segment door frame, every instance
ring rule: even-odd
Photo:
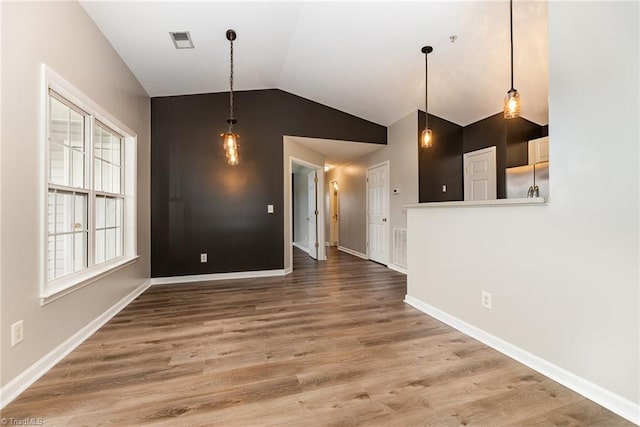
[[[318,239],[324,239],[325,234],[324,215],[324,165],[317,165],[307,161],[297,158],[293,156],[289,156],[289,173],[287,177],[287,186],[284,193],[288,187],[290,200],[289,207],[289,215],[287,227],[289,230],[289,237],[288,242],[284,242],[293,248],[293,195],[291,191],[292,184],[293,164],[297,164],[315,170],[318,178],[316,190],[316,203],[318,212],[317,221],[317,229]],[[318,241],[318,261],[326,260],[326,248],[323,240],[321,245]],[[289,253],[290,259],[289,258],[291,268],[293,271],[293,249]],[[318,197],[319,194],[323,197]]]
[[[329,182],[329,230],[327,230],[329,237],[328,242],[330,246],[333,245],[331,237],[331,232],[333,225],[332,211],[331,207],[335,202],[335,209],[337,218],[338,216],[336,231],[336,236],[335,243],[338,248],[340,239],[339,226],[340,215],[339,214],[339,190],[334,190],[334,184],[338,185],[338,179],[334,179]],[[333,203],[334,197],[335,194],[335,201]],[[325,238],[326,241],[326,235]]]
[[[496,199],[487,199],[489,200],[493,200],[497,199],[497,146],[491,146],[489,147],[465,153],[463,153],[463,201],[471,201],[466,198],[469,190],[468,180],[469,174],[467,170],[469,166],[469,158],[471,155],[488,154],[492,154],[493,160],[493,174],[494,188],[496,195]]]
[[[386,244],[385,253],[385,261],[383,265],[388,266],[389,262],[390,248],[390,225],[391,221],[390,214],[390,201],[389,192],[390,184],[389,180],[390,174],[390,161],[388,160],[367,167],[366,174],[366,204],[365,208],[366,216],[366,251],[367,259],[370,259],[370,248],[369,241],[370,243],[369,228],[370,223],[369,206],[369,170],[382,166],[387,166],[386,171],[386,191],[384,192],[387,212],[385,212],[388,219],[385,225]]]

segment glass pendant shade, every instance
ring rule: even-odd
[[[223,147],[225,151],[228,164],[231,165],[237,165],[239,160],[238,145],[237,140],[240,136],[230,131],[222,134],[221,135],[223,142]]]
[[[422,131],[421,138],[421,147],[424,148],[431,148],[433,145],[433,140],[432,133],[431,129],[426,128]]]
[[[516,89],[512,89],[508,91],[504,101],[504,118],[509,119],[519,117],[520,113],[521,107],[520,95]]]

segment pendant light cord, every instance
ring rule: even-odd
[[[233,79],[234,75],[233,56],[233,40],[230,40],[230,114],[229,127],[231,130],[233,123],[234,118],[233,105]]]
[[[510,42],[511,64],[511,89],[513,92],[514,88],[514,72],[513,45],[513,19],[512,12],[513,0],[510,0]]]
[[[425,115],[426,113],[425,120],[426,118],[425,125],[425,129],[428,129],[428,53],[425,53]]]

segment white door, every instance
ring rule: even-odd
[[[389,231],[389,224],[388,220],[389,212],[388,189],[388,164],[383,165],[368,169],[367,183],[368,195],[368,257],[372,260],[386,265],[388,257],[387,251]]]
[[[317,178],[316,171],[308,173],[308,237],[309,247],[309,255],[314,259],[318,259],[317,227],[318,209],[317,211],[316,194]]]
[[[330,199],[330,212],[331,216],[330,221],[330,246],[337,246],[339,241],[339,224],[338,211],[339,213],[338,204],[338,186],[337,181],[332,181],[330,187],[331,194]]]
[[[496,146],[463,154],[464,178],[464,201],[475,200],[492,200],[497,198],[496,161]]]

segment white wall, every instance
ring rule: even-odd
[[[364,159],[368,167],[378,164],[384,161],[389,161],[389,177],[390,229],[388,247],[389,263],[392,259],[393,228],[406,228],[406,210],[403,206],[407,204],[418,203],[419,192],[418,187],[418,142],[417,138],[418,126],[418,113],[415,111],[388,127],[388,142],[389,146],[382,150],[373,153]],[[394,195],[391,191],[395,188],[400,192]]]
[[[408,295],[508,342],[586,380],[597,389],[601,387],[613,393],[612,402],[628,408],[640,402],[639,211],[639,91],[640,59],[638,2],[549,2],[550,193],[552,198],[548,206],[436,208],[416,208],[409,211],[409,260]],[[481,289],[493,294],[493,309],[489,311],[480,307]]]
[[[150,187],[150,102],[147,94],[92,21],[77,2],[1,2],[2,107],[1,210],[2,231],[1,246],[1,348],[0,383],[4,386],[29,367],[139,286],[149,277],[150,255],[149,251]],[[40,62],[49,66],[113,116],[137,133],[138,139],[138,250],[141,257],[132,265],[44,306],[40,306],[38,272],[45,264],[39,257],[39,193],[45,182],[38,160],[42,144],[38,136],[40,108]],[[12,348],[8,334],[11,323],[24,319],[24,341]]]
[[[293,182],[293,242],[308,249],[309,241],[308,235],[309,225],[307,218],[309,215],[309,206],[308,175],[304,173],[294,173],[292,178]]]
[[[418,144],[417,140],[418,124],[418,115],[416,110],[388,127],[388,145],[384,148],[341,167],[331,170],[327,175],[325,188],[327,193],[324,199],[328,200],[329,182],[337,179],[339,187],[339,224],[340,246],[362,253],[366,253],[366,178],[367,168],[385,161],[389,161],[389,173],[390,231],[390,239],[388,247],[389,260],[391,261],[392,240],[391,235],[394,228],[406,228],[406,212],[402,205],[418,202]],[[396,196],[391,193],[394,187],[400,191]]]

